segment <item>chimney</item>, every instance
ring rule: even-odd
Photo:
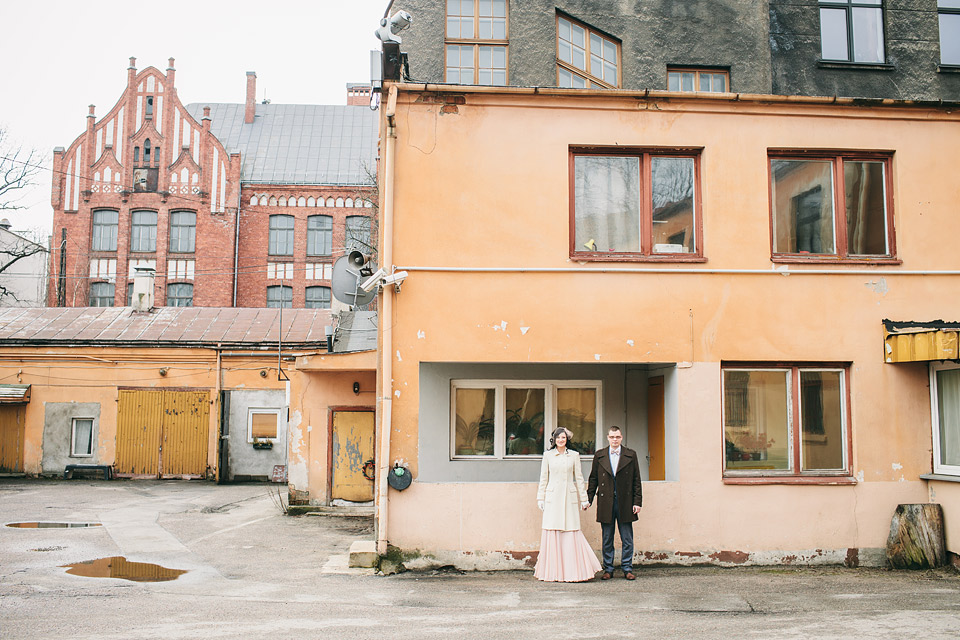
[[[256,73],[252,71],[246,72],[247,78],[246,94],[245,113],[245,117],[244,122],[251,125],[254,121],[256,106]]]
[[[136,312],[148,312],[154,307],[154,296],[155,268],[144,266],[135,266],[135,275],[133,285],[132,310]]]

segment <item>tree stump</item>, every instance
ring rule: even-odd
[[[889,565],[894,569],[928,569],[946,565],[946,550],[942,509],[940,504],[899,504],[892,519],[886,550],[886,555]]]

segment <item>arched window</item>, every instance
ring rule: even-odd
[[[305,308],[310,309],[329,309],[331,302],[331,288],[322,286],[305,287]]]
[[[150,164],[151,154],[151,143],[149,139],[146,139],[144,143],[143,152],[143,162],[146,166]]]
[[[133,252],[152,252],[156,251],[157,220],[157,212],[153,211],[133,211],[131,218],[131,241],[130,250]]]
[[[171,253],[193,253],[195,249],[196,225],[196,213],[191,211],[179,211],[171,213],[170,219],[170,227],[169,236],[170,238],[169,249]]]
[[[267,302],[266,306],[269,308],[292,308],[292,287],[283,285],[267,286]]]

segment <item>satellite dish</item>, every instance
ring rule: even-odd
[[[338,258],[334,264],[331,279],[332,294],[337,300],[352,306],[362,306],[368,304],[375,299],[377,292],[376,287],[369,292],[361,290],[360,286],[373,272],[376,268],[375,264],[358,251],[352,251],[348,255]]]

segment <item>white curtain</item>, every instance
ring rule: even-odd
[[[960,466],[960,369],[949,369],[937,371],[937,387],[939,411],[940,455],[940,464]]]

